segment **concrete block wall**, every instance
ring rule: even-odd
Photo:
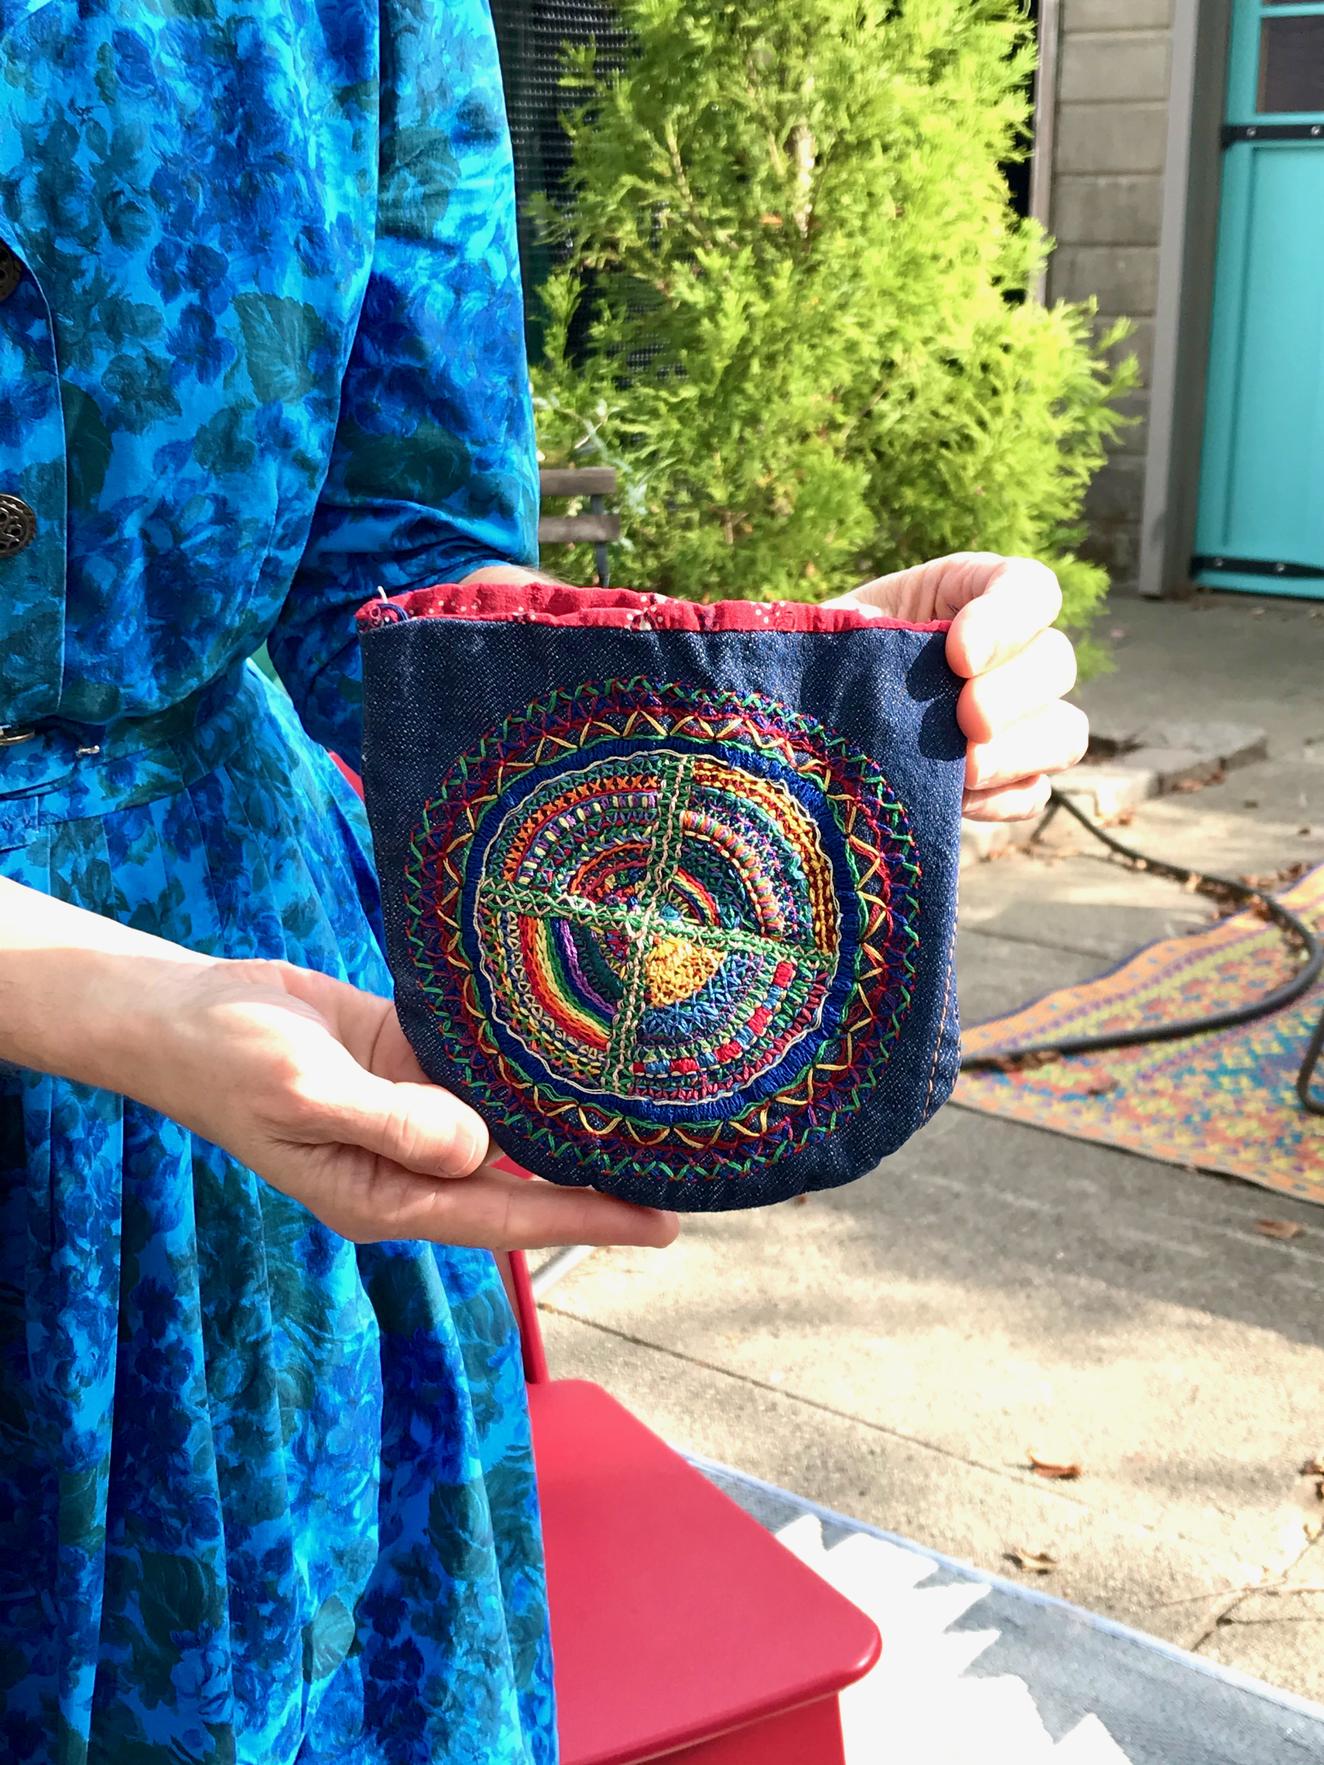
[[[1172,0],[1060,0],[1060,31],[1049,225],[1059,244],[1047,277],[1049,299],[1096,297],[1103,322],[1124,315],[1135,323],[1126,349],[1136,354],[1147,383],[1152,361],[1169,85]],[[1091,553],[1110,568],[1116,587],[1133,586],[1137,571],[1148,396],[1147,384],[1127,404],[1136,420],[1097,479],[1088,502]]]

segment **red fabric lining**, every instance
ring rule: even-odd
[[[882,628],[928,633],[948,631],[951,621],[906,622],[858,608],[784,601],[765,603],[748,601],[696,602],[629,590],[563,586],[546,583],[514,584],[480,583],[467,585],[441,584],[366,603],[357,616],[365,627],[389,622],[399,616],[391,608],[402,610],[408,617],[521,622],[573,627],[651,629],[655,630],[808,632]]]

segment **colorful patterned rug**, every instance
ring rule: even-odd
[[[964,1072],[953,1100],[962,1106],[1172,1163],[1233,1176],[1324,1205],[1324,1118],[1301,1109],[1294,1081],[1324,1002],[1324,978],[1293,1006],[1240,1027],[1182,1040],[1073,1057],[1022,1072]],[[965,1054],[1011,1051],[1065,1035],[1101,1033],[1229,1008],[1267,992],[1290,974],[1292,959],[1280,931],[1248,911],[1204,929],[1148,945],[1105,976],[1053,992],[1021,1010],[965,1032]],[[1324,931],[1324,869],[1322,864],[1282,893],[1279,898],[1314,927]]]

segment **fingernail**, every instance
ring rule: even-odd
[[[664,1248],[669,1247],[675,1240],[679,1234],[680,1228],[680,1217],[678,1213],[668,1210],[657,1210],[659,1223],[662,1229],[662,1233],[659,1244],[655,1247]]]

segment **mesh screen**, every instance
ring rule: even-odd
[[[492,14],[498,39],[513,147],[520,214],[520,253],[526,289],[531,352],[538,352],[539,333],[535,292],[549,265],[547,248],[539,243],[526,213],[527,200],[537,192],[557,202],[565,201],[565,181],[570,161],[569,146],[558,117],[568,98],[559,85],[562,47],[597,40],[599,68],[608,73],[624,66],[627,40],[610,0],[492,0]]]
[[[527,328],[531,356],[540,355],[541,332],[536,292],[550,265],[549,249],[539,242],[525,209],[529,197],[537,193],[564,203],[571,154],[559,118],[567,97],[559,85],[562,47],[597,40],[599,68],[605,73],[619,71],[625,64],[629,42],[611,0],[490,0],[499,48],[514,154],[519,214],[519,245],[526,295]],[[1021,216],[1028,213],[1029,158],[1005,168],[1013,207]],[[1029,0],[1029,17],[1037,25],[1040,0]]]

